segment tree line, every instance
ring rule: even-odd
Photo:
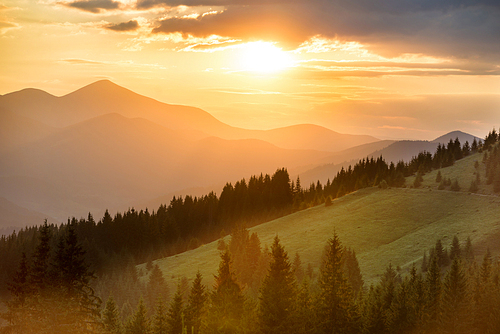
[[[464,248],[455,237],[448,252],[439,239],[431,250],[426,270],[419,271],[414,264],[405,275],[389,264],[378,282],[365,289],[354,251],[343,246],[338,235],[334,234],[326,243],[318,275],[304,275],[300,262],[291,259],[277,235],[269,250],[261,248],[256,235],[249,236],[246,229],[240,228],[228,244],[221,242],[219,266],[211,289],[204,285],[202,276],[199,272],[190,285],[179,282],[173,297],[167,300],[162,286],[165,282],[162,271],[155,264],[150,270],[148,286],[154,286],[155,305],[148,308],[143,295],[132,312],[124,320],[113,296],[109,296],[103,307],[88,283],[94,278],[84,258],[84,252],[76,237],[73,225],[69,225],[63,237],[59,238],[55,251],[51,252],[51,235],[49,225],[43,224],[35,253],[29,258],[23,255],[13,280],[9,287],[13,297],[8,303],[8,311],[1,316],[9,322],[1,331],[5,333],[110,333],[117,334],[250,333],[498,333],[500,328],[500,265],[487,250],[480,264],[475,262],[469,238]],[[252,262],[251,248],[261,256],[265,255],[265,269],[262,276],[258,275],[243,283],[243,268]],[[252,285],[258,280],[256,295],[252,294]]]
[[[441,263],[438,248],[434,248],[426,272],[419,271],[414,263],[406,274],[389,264],[379,281],[365,289],[358,266],[359,279],[353,279],[350,266],[346,264],[353,253],[340,242],[339,236],[335,234],[326,243],[318,275],[314,277],[306,275],[299,278],[300,267],[296,267],[277,236],[267,253],[268,263],[256,296],[252,296],[247,285],[241,282],[236,263],[228,246],[220,252],[220,262],[213,289],[203,286],[201,274],[197,274],[187,295],[183,294],[181,284],[167,308],[159,299],[152,314],[148,319],[142,300],[138,303],[136,311],[123,323],[115,311],[114,316],[103,321],[114,324],[112,333],[312,333],[497,333],[500,329],[500,264],[487,252],[479,264],[467,255],[469,245],[462,246],[454,239],[450,251],[452,259],[445,265]],[[159,319],[164,319],[163,331],[159,330]]]
[[[470,154],[494,147],[499,138],[495,130],[489,133],[484,142],[474,140],[471,146],[467,141],[463,146],[458,139],[452,140],[446,145],[439,144],[435,153],[421,152],[406,163],[402,161],[388,164],[382,157],[362,159],[352,167],[343,168],[330,180],[324,185],[320,182],[312,183],[307,187],[302,186],[299,177],[291,182],[288,172],[285,168],[279,169],[272,175],[251,176],[248,180],[243,179],[233,184],[227,183],[218,197],[214,192],[199,197],[185,196],[174,196],[168,205],[163,204],[155,211],[130,209],[113,217],[106,211],[103,217],[97,222],[89,212],[88,218],[72,219],[65,224],[58,225],[52,224],[48,226],[57,238],[69,224],[73,226],[87,253],[86,258],[98,276],[107,274],[117,266],[124,268],[133,264],[143,263],[153,259],[172,255],[197,247],[201,244],[216,240],[239,224],[244,224],[250,227],[314,205],[329,203],[334,199],[362,188],[374,186],[384,186],[401,187],[405,185],[405,177],[449,165]],[[0,237],[0,257],[4,259],[0,265],[0,296],[7,296],[6,284],[13,275],[22,252],[28,255],[33,253],[41,226],[23,228],[19,232]],[[492,153],[488,161],[499,161],[498,156]],[[489,163],[492,167],[487,170],[497,170],[498,163]],[[500,192],[500,175],[497,184]]]

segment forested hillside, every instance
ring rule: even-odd
[[[20,305],[23,312],[24,298],[17,295],[16,285],[27,283],[28,287],[39,278],[32,271],[38,260],[41,245],[46,244],[45,259],[55,269],[66,249],[75,239],[70,242],[68,234],[78,239],[82,248],[77,252],[82,264],[86,263],[82,276],[90,283],[93,270],[100,278],[93,286],[98,289],[106,300],[114,292],[112,285],[130,287],[130,301],[120,295],[119,307],[124,318],[131,315],[128,330],[132,333],[132,324],[138,316],[146,317],[148,307],[151,316],[157,293],[150,287],[163,285],[162,273],[151,264],[147,270],[151,272],[148,282],[141,281],[135,268],[135,264],[178,253],[211,241],[243,224],[250,226],[312,206],[323,203],[330,205],[334,199],[362,188],[377,186],[381,188],[405,186],[408,181],[405,177],[416,175],[410,187],[421,187],[421,177],[432,170],[452,165],[464,157],[482,150],[487,172],[487,183],[492,183],[493,191],[500,190],[494,187],[498,172],[498,136],[493,129],[483,143],[462,144],[457,140],[451,141],[445,146],[439,145],[436,153],[422,152],[408,163],[387,164],[383,158],[362,160],[354,166],[341,171],[324,185],[319,182],[303,187],[299,179],[291,181],[286,169],[279,169],[272,175],[253,176],[247,181],[243,179],[233,185],[229,183],[225,186],[220,196],[213,193],[200,197],[173,198],[168,206],[164,204],[154,211],[131,209],[114,217],[106,213],[102,219],[96,222],[90,213],[86,219],[72,219],[60,226],[45,224],[39,227],[26,228],[10,236],[3,236],[0,242],[1,265],[3,294],[8,297],[7,288],[14,297],[22,300],[10,305],[11,311]],[[244,287],[248,288],[245,293],[237,292],[236,299],[254,298],[266,290],[260,284],[271,274],[274,252],[284,254],[278,241],[274,243],[270,253],[266,250],[261,250],[258,237],[251,235],[240,240],[253,240],[254,249],[258,248],[263,257],[257,257],[255,271],[261,275],[255,282],[250,280],[241,285],[237,282],[230,283],[233,292]],[[234,308],[244,307],[244,326],[241,318],[233,324],[225,324],[239,329],[264,327],[264,322],[252,299]],[[225,253],[225,245],[221,243],[220,248],[224,254],[216,281],[215,292],[228,281],[237,279],[231,276],[225,277],[230,271],[231,257],[236,257],[233,264],[237,267],[237,247],[233,244]],[[339,319],[350,329],[365,327],[367,311],[356,294],[348,293],[356,308],[348,311],[354,318]],[[70,285],[49,279],[51,283],[26,292],[30,296],[65,303],[58,298],[61,285],[71,290]],[[180,281],[179,293],[173,296],[171,307],[176,303],[178,310],[187,290],[185,281]],[[306,293],[320,299],[321,279],[314,284],[314,276],[310,274],[311,286],[317,285],[315,290]],[[215,308],[216,301],[212,295],[207,300],[210,316],[225,311]],[[303,319],[312,319],[325,311],[315,310]],[[206,325],[219,326],[214,319],[207,318],[201,322]],[[321,328],[308,324],[295,324],[296,328]],[[135,304],[141,295],[146,299],[135,311]],[[389,318],[382,320],[386,330],[392,326]],[[443,183],[445,189],[455,190],[452,185]],[[82,300],[95,295],[86,291]],[[295,261],[296,270],[300,265],[300,258]],[[469,280],[476,275],[471,268]],[[292,279],[288,279],[292,287],[296,285]],[[383,312],[387,313],[390,307],[386,305]],[[96,327],[102,321],[97,316]],[[238,280],[244,279],[244,275],[237,275]],[[352,283],[347,285],[346,289],[352,289]],[[347,255],[352,250],[343,250]],[[394,290],[400,286],[394,283]],[[47,321],[41,314],[41,321]],[[269,258],[272,265],[268,269]],[[247,295],[252,290],[253,297]],[[55,284],[54,288],[46,287]]]

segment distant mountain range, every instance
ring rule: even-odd
[[[59,222],[73,216],[80,217],[90,212],[98,217],[107,208],[122,210],[135,203],[146,203],[155,198],[165,198],[165,194],[179,193],[188,188],[218,188],[222,184],[260,173],[272,173],[278,168],[287,167],[291,173],[320,178],[319,174],[328,172],[331,179],[334,175],[330,167],[372,154],[403,156],[408,153],[409,142],[380,141],[370,136],[341,134],[316,125],[304,124],[269,130],[250,130],[232,127],[221,122],[208,113],[198,108],[166,104],[135,93],[104,79],[60,98],[37,89],[26,89],[0,96],[0,227],[30,225],[43,222],[42,217]],[[414,150],[437,145],[434,141],[413,144]],[[393,145],[402,145],[398,151]]]

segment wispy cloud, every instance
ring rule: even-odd
[[[59,61],[63,63],[64,63],[80,65],[106,65],[106,62],[102,62],[90,60],[82,59],[76,59],[73,58],[69,59],[63,59]]]
[[[120,8],[121,2],[116,1],[112,0],[79,0],[72,2],[62,2],[61,4],[65,6],[96,14],[101,13],[104,11],[116,10]]]
[[[230,94],[247,95],[280,95],[283,93],[279,92],[273,91],[268,91],[256,89],[250,89],[228,88],[205,88],[205,90],[214,91],[214,92]]]
[[[140,28],[139,24],[137,20],[129,20],[131,21],[114,24],[109,24],[104,26],[105,29],[111,30],[119,32],[123,32],[134,31]]]
[[[17,29],[21,27],[16,23],[12,22],[0,21],[0,33],[4,34],[6,32],[12,29]]]

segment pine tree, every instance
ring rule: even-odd
[[[166,312],[163,300],[160,296],[158,299],[156,308],[154,316],[152,323],[152,334],[167,334],[169,333],[169,329]]]
[[[297,296],[297,305],[295,315],[295,332],[299,333],[308,334],[314,332],[314,326],[316,318],[313,304],[313,299],[310,290],[309,283],[309,279],[304,279]]]
[[[421,330],[424,324],[425,320],[425,313],[424,311],[426,304],[425,284],[421,274],[418,274],[415,265],[413,265],[410,271],[409,288],[409,292],[410,310],[411,314],[409,317],[412,321],[417,333]]]
[[[161,270],[156,263],[152,268],[149,278],[147,286],[147,302],[150,307],[158,301],[158,297],[163,298],[161,299],[166,299],[168,295],[167,283],[166,283]]]
[[[168,334],[177,334],[182,333],[183,329],[184,316],[183,299],[183,293],[182,288],[180,280],[177,287],[176,292],[170,304],[170,306],[167,312]]]
[[[353,296],[356,298],[362,289],[364,284],[364,283],[358,261],[356,255],[355,251],[347,247],[344,251],[344,270],[349,283],[351,287],[353,292]]]
[[[442,243],[440,239],[438,239],[435,246],[435,257],[436,255],[438,261],[438,265],[441,267],[447,266],[449,263],[449,258],[447,253],[442,244]]]
[[[461,333],[469,333],[470,329],[468,322],[468,315],[470,314],[468,306],[468,289],[466,277],[461,267],[459,258],[455,258],[450,269],[445,277],[443,287],[443,311],[441,328],[444,332],[456,334]]]
[[[189,333],[198,334],[202,331],[202,326],[204,322],[206,314],[207,301],[208,295],[207,297],[206,287],[202,283],[202,276],[199,270],[192,285],[188,299],[188,303],[186,309],[186,321]]]
[[[29,278],[30,278],[29,271],[29,264],[26,257],[26,255],[23,251],[19,267],[12,280],[12,283],[8,283],[8,289],[11,293],[11,299],[5,303],[8,309],[6,313],[2,313],[1,317],[9,323],[4,330],[7,334],[11,331],[16,334],[16,329],[24,330],[28,331],[30,327],[27,323],[30,317],[30,304],[33,291],[30,285]]]
[[[73,222],[67,225],[66,235],[61,237],[55,256],[52,273],[57,272],[56,281],[59,285],[55,287],[63,299],[63,307],[72,311],[67,313],[68,321],[81,328],[88,327],[89,323],[97,323],[100,315],[99,309],[102,301],[96,296],[90,282],[96,278],[93,272],[85,260],[85,252],[77,239],[75,228],[76,218]]]
[[[304,278],[305,273],[303,268],[299,253],[297,252],[295,255],[294,260],[292,266],[292,271],[294,272],[296,279],[296,281],[300,284]]]
[[[390,306],[386,313],[387,315],[387,322],[389,330],[394,333],[408,333],[412,331],[416,324],[416,320],[412,311],[412,306],[410,281],[407,277],[398,287]]]
[[[107,301],[104,309],[102,315],[102,322],[104,329],[106,333],[115,334],[121,334],[121,329],[120,316],[115,302],[112,296],[110,296]]]
[[[147,311],[146,307],[142,298],[141,298],[137,307],[135,314],[130,318],[126,327],[126,334],[150,334],[150,326],[149,321],[147,317]]]
[[[31,290],[29,278],[30,278],[29,265],[25,252],[23,252],[22,255],[18,270],[15,274],[12,280],[12,283],[8,284],[8,288],[12,295],[12,298],[9,302],[8,306],[11,308],[23,307],[25,303],[31,292]]]
[[[383,307],[383,293],[380,284],[375,287],[371,285],[366,299],[363,305],[363,328],[365,333],[376,334],[383,334],[387,332],[385,314]]]
[[[50,228],[47,223],[46,219],[43,225],[39,228],[39,242],[35,250],[33,257],[33,264],[32,268],[30,272],[30,281],[36,293],[39,294],[45,292],[45,290],[50,284],[49,268],[51,251],[50,247],[51,233]]]
[[[425,250],[424,253],[422,262],[421,271],[424,273],[426,273],[428,269],[428,266],[427,253]]]
[[[466,245],[464,249],[464,256],[465,260],[470,262],[474,261],[474,256],[473,249],[471,241],[470,236],[468,236],[466,241]]]
[[[261,288],[259,308],[259,319],[261,331],[265,333],[290,333],[293,327],[293,317],[295,309],[296,285],[296,281],[287,253],[279,241],[278,235],[276,236],[273,243],[271,250],[272,257],[268,273],[264,280]]]
[[[449,256],[452,261],[456,258],[461,258],[461,250],[459,242],[458,237],[455,235],[452,242],[450,250],[450,256]]]
[[[333,238],[329,239],[326,247],[323,261],[320,269],[319,286],[320,290],[317,302],[317,309],[318,321],[317,325],[320,332],[325,333],[350,333],[355,332],[357,327],[356,320],[356,310],[351,288],[344,273],[343,266],[343,248],[336,233]]]
[[[230,254],[228,250],[221,254],[221,261],[219,265],[218,274],[215,278],[214,290],[210,297],[211,305],[208,313],[207,326],[207,332],[210,333],[230,334],[238,331],[240,327],[243,314],[244,304],[245,300],[240,286],[236,279],[235,274],[232,268],[232,262]]]
[[[440,270],[438,263],[437,256],[434,256],[431,260],[427,273],[426,278],[427,302],[426,309],[427,319],[428,317],[427,325],[431,328],[437,328],[441,317],[441,306],[442,286]]]

